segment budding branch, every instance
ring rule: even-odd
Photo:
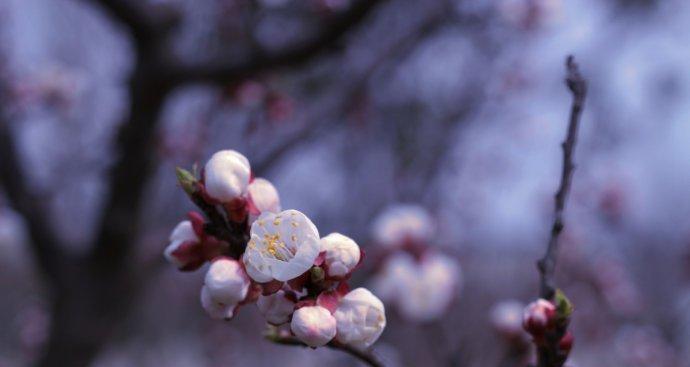
[[[576,144],[578,128],[585,99],[587,86],[585,80],[581,75],[572,56],[568,56],[566,63],[567,72],[566,83],[573,97],[566,139],[562,144],[563,156],[563,165],[560,185],[555,196],[555,216],[547,249],[543,258],[538,261],[538,267],[541,279],[541,286],[540,297],[553,302],[557,298],[554,277],[559,244],[559,238],[564,226],[563,215],[567,198],[571,185],[573,172],[575,168],[573,161],[574,148]],[[556,328],[555,332],[547,334],[544,341],[537,344],[538,367],[561,367],[568,356],[560,352],[560,342],[567,332],[567,320]]]
[[[578,129],[586,95],[586,81],[581,75],[575,62],[573,56],[569,56],[566,62],[567,72],[566,83],[573,97],[566,140],[562,143],[563,163],[560,186],[555,196],[555,216],[547,249],[543,258],[538,261],[538,267],[541,278],[541,297],[548,300],[552,300],[555,294],[554,276],[558,251],[560,235],[564,227],[563,214],[567,198],[571,185],[573,172],[575,168],[573,161],[573,156],[577,138]]]

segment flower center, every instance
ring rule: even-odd
[[[287,261],[293,258],[296,252],[296,250],[292,247],[288,247],[285,243],[281,238],[280,234],[264,234],[264,243],[266,246],[266,252],[276,259],[283,261]]]

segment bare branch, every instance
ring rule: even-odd
[[[586,81],[581,75],[575,62],[573,56],[569,56],[566,63],[567,69],[566,83],[573,96],[570,116],[566,140],[562,143],[563,157],[563,165],[560,185],[555,197],[555,217],[546,253],[538,263],[538,267],[541,277],[541,297],[545,299],[552,299],[555,293],[554,276],[558,251],[559,237],[564,227],[563,214],[568,194],[571,186],[572,176],[575,166],[573,162],[573,158],[580,118],[586,95]]]
[[[33,254],[36,259],[41,270],[45,273],[47,281],[54,282],[60,274],[61,264],[64,260],[64,256],[60,252],[60,245],[57,238],[50,225],[47,216],[47,208],[43,207],[40,200],[30,192],[24,174],[24,168],[20,163],[18,150],[6,117],[0,110],[0,185],[6,193],[13,208],[22,215],[28,227]]]
[[[131,32],[138,44],[151,42],[161,35],[173,24],[176,19],[176,15],[171,12],[160,11],[163,9],[155,9],[150,6],[142,5],[143,2],[135,0],[84,0],[101,7],[117,20],[126,26]]]
[[[249,77],[263,71],[297,65],[309,60],[314,56],[332,47],[349,31],[359,24],[381,0],[362,0],[355,3],[344,13],[334,15],[329,25],[310,40],[305,41],[286,47],[279,51],[271,52],[257,53],[247,58],[238,60],[217,60],[195,65],[178,65],[173,73],[177,84],[196,82],[227,84]]]
[[[349,354],[370,366],[375,367],[384,367],[383,363],[379,361],[377,357],[373,355],[370,351],[366,351],[355,348],[351,346],[335,342],[332,342],[326,345],[332,349],[339,350]],[[287,345],[309,347],[297,339],[292,337],[271,337],[270,340],[278,344]]]

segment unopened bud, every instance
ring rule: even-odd
[[[193,195],[197,190],[197,180],[194,175],[190,172],[182,168],[178,167],[176,169],[176,174],[178,182],[184,191],[189,195]]]
[[[207,194],[212,198],[222,203],[228,203],[244,194],[249,184],[251,172],[249,162],[242,154],[233,150],[223,150],[214,154],[206,164],[204,172],[204,183]]]
[[[325,262],[328,270],[328,275],[332,277],[343,277],[347,275],[356,267],[360,260],[361,256],[361,252],[359,247],[355,241],[350,238],[339,233],[332,233],[321,239],[321,250],[326,252]]]
[[[546,330],[554,327],[556,319],[556,308],[554,304],[544,299],[539,299],[531,303],[525,308],[523,315],[523,328],[531,334],[537,336],[542,335]]]
[[[323,346],[332,340],[336,334],[336,320],[326,308],[319,306],[307,306],[298,309],[294,312],[291,324],[291,329],[297,338],[309,346],[314,347]]]

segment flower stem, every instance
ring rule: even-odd
[[[384,367],[384,364],[370,351],[357,349],[351,346],[335,342],[330,342],[327,346],[329,348],[342,351],[356,358],[372,367]],[[277,344],[309,347],[296,338],[292,337],[282,337],[276,336],[269,339]]]

